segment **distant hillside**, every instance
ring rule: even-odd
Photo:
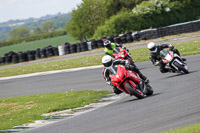
[[[44,22],[49,21],[53,21],[55,24],[56,29],[59,29],[64,27],[66,23],[70,21],[71,17],[71,13],[63,14],[65,13],[59,13],[55,15],[47,15],[40,18],[31,18],[25,19],[19,20],[21,19],[14,20],[10,20],[6,22],[0,23],[0,41],[3,41],[7,39],[9,31],[13,29],[21,26],[29,28],[30,30],[34,29],[38,27],[41,27]]]

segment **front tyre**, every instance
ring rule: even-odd
[[[182,71],[186,74],[190,73],[189,72],[185,67],[181,65],[177,62],[174,62],[174,65],[180,70],[178,71]]]
[[[131,83],[127,82],[124,86],[130,93],[130,95],[134,95],[135,96],[139,99],[145,98],[144,97],[144,93],[138,89],[135,90],[132,86]]]

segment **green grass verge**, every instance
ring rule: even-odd
[[[200,133],[200,124],[195,124],[193,125],[187,126],[183,128],[176,129],[169,131],[168,131],[162,133]]]
[[[1,98],[0,101],[0,130],[12,128],[14,126],[19,126],[23,124],[32,122],[35,120],[40,120],[44,118],[45,118],[42,114],[61,110],[77,108],[78,107],[82,107],[91,103],[97,102],[99,100],[104,96],[109,94],[112,92],[106,91],[65,91],[67,92],[48,94],[44,94],[25,96],[16,97],[8,98]]]
[[[73,59],[70,59],[61,61],[57,61],[45,63],[36,64],[18,67],[5,69],[0,70],[0,77],[4,77],[9,76],[18,75],[31,73],[48,71],[57,70],[68,69],[73,68],[84,67],[88,66],[101,65],[101,59],[104,55],[102,54],[100,55],[90,56]],[[193,41],[178,43],[173,44],[180,52],[182,56],[197,54],[200,54],[200,40],[195,40]],[[146,48],[140,48],[138,49],[130,50],[130,52],[132,56],[134,61],[136,62],[149,61],[149,50]]]
[[[21,51],[34,50],[38,48],[43,48],[50,45],[54,46],[58,46],[62,44],[63,43],[68,42],[73,43],[76,41],[73,38],[67,35],[63,35],[65,36],[62,36],[51,38],[39,40],[28,42],[24,42],[14,45],[7,46],[3,47],[0,48],[0,56],[4,56],[4,54],[9,52],[10,51],[18,52]]]

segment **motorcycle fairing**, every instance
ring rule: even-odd
[[[125,86],[123,85],[127,83],[127,82],[131,83],[132,87],[136,89],[135,90],[139,91],[137,86],[134,82],[130,81],[132,80],[136,82],[140,85],[141,81],[140,77],[139,76],[136,72],[128,71],[123,67],[119,65],[118,64],[117,74],[115,75],[110,75],[111,80],[113,85],[117,86],[117,88],[121,89],[121,90],[126,92],[126,93],[130,94],[130,93],[125,87],[122,87],[122,85]]]
[[[171,67],[179,71],[179,70],[174,64],[176,61],[179,65],[180,64],[186,67],[187,70],[187,66],[184,65],[181,59],[180,61],[180,58],[176,57],[171,61],[171,62],[169,65],[171,66],[169,67]]]
[[[168,63],[172,61],[174,57],[173,52],[172,51],[168,51],[169,54],[166,54],[164,58],[163,60],[162,58],[163,63]]]
[[[114,49],[113,54],[113,55],[115,58],[124,59],[128,54],[126,50],[119,47],[118,47]]]
[[[176,71],[180,71],[175,64],[175,62],[176,62],[181,65],[185,67],[187,70],[187,67],[183,61],[181,60],[180,56],[175,53],[172,52],[174,51],[171,51],[163,50],[162,53],[163,58],[162,59],[163,63],[167,63],[165,64],[170,63],[168,65],[172,68],[178,70]]]
[[[117,73],[114,75],[110,75],[111,80],[113,84],[114,85],[118,85],[123,79],[124,78],[126,77],[126,73],[125,72],[124,73],[125,69],[121,69],[123,68],[119,65],[118,64]]]

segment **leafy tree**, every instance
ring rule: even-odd
[[[132,11],[134,16],[135,16],[139,19],[140,17],[140,22],[138,22],[143,24],[141,28],[142,29],[144,29],[152,27],[154,28],[164,26],[173,24],[183,22],[189,21],[197,19],[198,14],[200,13],[200,9],[198,7],[200,6],[200,2],[197,0],[192,0],[194,1],[189,0],[185,0],[181,1],[177,0],[151,0],[147,1],[144,1],[140,4],[135,7]]]
[[[130,10],[137,4],[144,0],[83,0],[81,5],[79,5],[77,9],[72,11],[72,15],[71,20],[69,24],[67,24],[67,30],[69,34],[78,40],[81,40],[91,38],[93,35],[98,26],[100,26],[104,24],[106,20],[110,18],[111,16],[115,15],[121,11],[121,10],[128,11],[126,10]]]
[[[28,29],[25,27],[20,27],[15,29],[14,29],[9,32],[9,39],[15,39],[13,40],[20,39],[21,38],[30,36],[30,32],[29,29]]]
[[[122,33],[134,30],[133,28],[137,26],[134,26],[135,22],[134,24],[135,19],[133,19],[133,15],[131,13],[127,12],[122,12],[118,14],[114,16],[113,16],[108,20],[104,23],[106,24],[102,26],[99,26],[95,32],[94,36],[92,37],[96,39],[103,37],[103,36],[116,35],[122,34]]]
[[[117,14],[118,13],[122,11],[120,10],[128,10],[128,11],[133,9],[134,6],[135,8],[135,6],[145,0],[105,0],[105,4],[107,15],[108,18],[112,16]]]
[[[33,30],[33,35],[37,35],[42,33],[42,31],[39,27],[34,29]]]
[[[73,10],[72,13],[72,17],[70,22],[67,26],[67,30],[70,35],[74,37],[78,40],[81,40],[86,39],[92,36],[98,25],[102,25],[106,19],[106,10],[104,4],[104,0],[83,0],[83,4],[79,5],[77,10]]]
[[[183,22],[194,20],[200,18],[200,4],[199,0],[83,0],[82,4],[78,6],[77,10],[73,10],[71,19],[70,24],[67,25],[67,30],[69,34],[79,40],[95,38],[99,38],[101,36],[114,35],[128,31],[127,29],[134,31],[139,30],[150,28],[155,28],[159,27],[173,24]]]
[[[52,21],[48,21],[44,23],[41,28],[44,33],[48,32],[52,32],[55,31],[55,23]]]

